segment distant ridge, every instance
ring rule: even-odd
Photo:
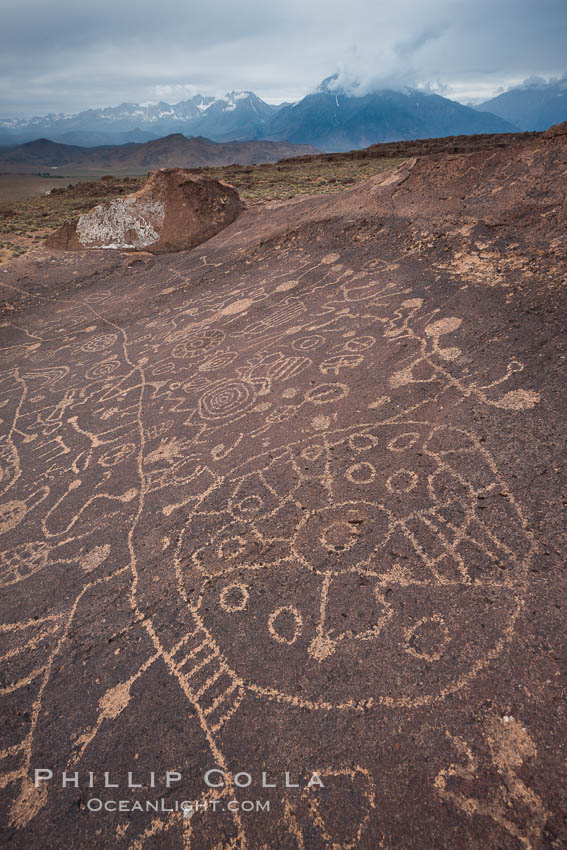
[[[47,170],[61,170],[67,173],[79,172],[144,173],[150,170],[165,167],[192,168],[206,166],[222,166],[237,163],[244,165],[274,162],[282,158],[316,154],[317,150],[311,146],[272,141],[258,141],[218,143],[205,138],[187,138],[181,134],[172,134],[163,138],[144,143],[90,148],[62,144],[45,138],[34,140],[0,153],[0,172],[17,173],[34,173]]]
[[[520,86],[515,87],[477,106],[478,110],[489,111],[516,125],[519,129],[529,131],[541,131],[553,125],[567,120],[567,76],[563,78],[549,81],[539,80],[527,81]]]
[[[420,90],[378,90],[362,94],[356,89],[342,89],[336,74],[322,82],[318,89],[295,103],[276,106],[267,103],[251,91],[231,91],[221,98],[197,96],[173,105],[163,102],[149,106],[127,103],[114,107],[87,110],[74,115],[55,114],[28,119],[0,119],[0,145],[15,145],[41,137],[62,143],[89,147],[148,142],[175,133],[217,141],[270,140],[314,145],[327,151],[346,151],[376,143],[465,134],[515,132],[518,128],[503,117],[479,111],[441,96]]]

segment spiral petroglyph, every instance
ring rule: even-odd
[[[244,416],[249,409],[254,405],[255,395],[253,387],[244,381],[227,381],[216,385],[205,391],[199,400],[199,414],[204,421],[216,421],[229,419],[233,421]]]
[[[513,271],[505,291],[471,281],[468,270],[448,269],[452,241],[465,239],[449,216],[434,222],[437,198],[424,217],[407,198],[412,186],[461,202],[462,192],[449,182],[479,167],[475,155],[400,164],[389,176],[338,195],[251,208],[207,242],[179,254],[41,254],[43,264],[1,274],[13,289],[2,325],[0,391],[0,563],[4,741],[0,753],[0,781],[10,842],[20,847],[59,846],[148,850],[153,847],[317,850],[437,847],[559,847],[566,831],[555,810],[561,772],[560,669],[561,598],[553,560],[560,548],[558,411],[562,397],[556,353],[559,330],[549,302],[525,301]],[[219,809],[99,815],[86,807],[93,796],[176,799],[177,788],[158,795],[150,783],[168,770],[184,772],[183,794]],[[532,150],[539,188],[524,197],[519,164],[503,190],[546,230],[563,165]],[[473,238],[496,246],[508,221],[480,223],[480,205],[494,203],[467,183]],[[82,777],[80,783],[32,785],[36,767]],[[274,809],[248,818],[227,804],[268,796]],[[132,775],[133,789],[97,788],[106,771]],[[213,767],[225,776],[225,787],[204,787],[201,775]],[[249,772],[259,779],[259,788],[240,787],[234,777]],[[314,771],[324,782],[324,793],[306,785]]]

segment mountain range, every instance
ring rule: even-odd
[[[219,142],[258,139],[263,136],[262,129],[279,107],[268,104],[251,92],[230,92],[223,98],[197,96],[173,105],[163,102],[153,105],[125,103],[115,107],[87,110],[73,115],[53,114],[27,119],[0,119],[0,144],[5,145],[34,140],[41,136],[66,144],[87,146],[116,145],[148,141],[176,133],[194,137],[201,136]]]
[[[412,89],[401,91],[383,89],[363,94],[342,88],[336,74],[323,81],[316,91],[293,104],[271,105],[250,91],[230,92],[222,98],[197,96],[173,105],[163,102],[153,105],[124,103],[119,106],[88,110],[72,115],[54,114],[28,119],[0,119],[0,146],[9,147],[42,137],[65,144],[89,147],[142,143],[173,134],[205,138],[218,142],[253,140],[264,140],[312,145],[326,151],[345,151],[364,147],[373,143],[464,134],[515,132],[521,130],[542,129],[567,118],[567,84],[565,80],[521,86],[473,108],[433,93]]]
[[[219,143],[199,137],[189,139],[181,134],[172,134],[166,137],[142,143],[91,148],[63,144],[46,139],[39,139],[0,152],[0,172],[15,173],[35,173],[50,170],[53,175],[59,168],[68,174],[111,172],[115,174],[144,173],[151,169],[167,167],[192,168],[204,166],[222,166],[237,163],[244,165],[274,162],[284,158],[316,154],[317,150],[311,146],[264,140],[256,141]]]
[[[466,134],[512,132],[516,129],[508,122],[494,115],[480,112],[438,95],[415,90],[405,91],[381,90],[360,96],[352,94],[337,86],[337,79],[335,75],[324,80],[315,93],[306,96],[299,103],[282,108],[275,113],[264,130],[265,137],[272,139],[283,138],[297,143],[300,139],[326,151],[344,151],[363,148],[373,143]]]
[[[475,108],[490,112],[514,124],[521,130],[529,131],[534,130],[544,130],[554,124],[561,123],[567,119],[567,75],[562,78],[550,81],[538,80],[529,81],[480,104]]]

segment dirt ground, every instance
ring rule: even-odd
[[[64,222],[104,201],[140,188],[145,181],[145,176],[118,177],[84,181],[73,177],[62,180],[48,179],[40,183],[41,178],[21,176],[0,175],[0,264],[22,254],[41,243]],[[349,187],[361,180],[397,165],[402,160],[381,158],[367,161],[345,160],[339,163],[290,161],[284,164],[195,169],[190,172],[223,180],[236,187],[244,201],[251,204],[280,199],[289,199],[306,194],[335,193]],[[24,187],[33,187],[33,194],[40,194],[37,190],[41,185],[41,197],[9,198],[10,194],[22,193]],[[49,195],[44,195],[43,184],[52,190]]]

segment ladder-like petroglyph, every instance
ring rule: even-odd
[[[0,764],[8,824],[19,846],[38,846],[38,831],[60,823],[68,789],[31,782],[34,767],[83,772],[142,767],[147,771],[218,768],[226,775],[224,789],[196,789],[191,799],[226,801],[245,793],[234,780],[239,768],[317,770],[330,789],[326,795],[276,788],[273,815],[253,822],[237,811],[132,815],[128,821],[99,820],[100,841],[85,811],[72,821],[70,846],[294,848],[417,847],[415,834],[399,825],[397,794],[424,752],[422,790],[445,826],[458,816],[465,846],[478,846],[483,829],[491,829],[491,846],[537,848],[555,807],[521,770],[526,757],[537,758],[536,732],[513,727],[523,759],[508,757],[500,720],[488,720],[485,732],[502,785],[482,799],[482,768],[462,729],[463,706],[493,703],[507,710],[492,673],[523,681],[516,665],[526,639],[519,622],[532,609],[530,575],[543,543],[534,530],[533,503],[522,471],[523,434],[545,433],[541,409],[552,404],[528,345],[508,338],[497,310],[499,293],[476,295],[462,279],[427,270],[392,237],[373,245],[353,239],[341,249],[335,229],[349,224],[341,219],[321,236],[247,244],[239,221],[201,248],[173,257],[108,262],[105,276],[74,288],[82,273],[75,258],[53,260],[62,282],[56,300],[3,316],[0,418],[0,582],[3,592],[3,709],[7,722]],[[346,793],[351,808],[337,817],[333,807]],[[526,809],[524,827],[507,810],[517,805]]]

